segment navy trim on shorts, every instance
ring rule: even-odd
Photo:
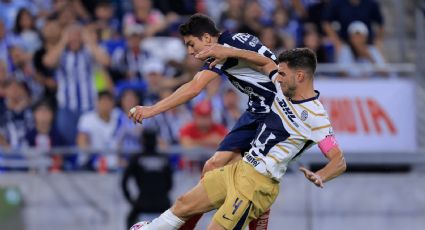
[[[249,206],[248,206],[240,220],[239,220],[237,224],[234,228],[233,230],[242,230],[242,228],[248,216],[252,203],[250,200],[249,205]]]

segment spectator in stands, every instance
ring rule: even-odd
[[[314,1],[309,1],[309,3],[305,5],[306,11],[305,9],[306,14],[302,15],[303,22],[309,24],[313,24],[320,36],[324,35],[324,32],[322,28],[323,13],[325,10],[330,1],[331,0],[316,0]]]
[[[31,56],[22,49],[21,46],[13,44],[9,48],[10,60],[11,60],[10,64],[11,64],[10,69],[12,77],[17,79],[21,81],[25,81],[30,89],[31,91],[31,97],[33,101],[38,101],[41,97],[43,93],[43,89],[41,85],[36,81],[35,76],[35,72],[31,62]]]
[[[187,148],[194,148],[198,147],[209,148],[216,148],[221,141],[223,139],[227,132],[226,128],[222,125],[213,122],[212,115],[212,104],[208,101],[203,101],[194,106],[194,121],[187,124],[181,129],[180,136],[180,143],[182,147]]]
[[[6,63],[2,60],[0,58],[0,111],[5,111],[6,109],[5,102],[6,92],[8,80],[9,77],[8,76]]]
[[[227,3],[226,9],[224,10],[220,16],[218,26],[219,24],[219,27],[229,31],[233,33],[237,33],[241,23],[243,11],[240,9],[242,9],[244,5],[244,1],[242,0],[228,0]]]
[[[93,30],[76,25],[72,25],[71,27],[66,29],[57,45],[50,50],[48,50],[46,55],[43,59],[43,63],[49,68],[57,68],[55,75],[57,80],[58,88],[57,96],[58,102],[58,116],[57,114],[58,129],[65,139],[67,143],[71,145],[75,143],[76,138],[76,130],[78,119],[82,113],[93,109],[96,101],[96,91],[93,80],[94,72],[94,62],[104,66],[109,66],[110,59],[106,52],[98,45],[96,35]]]
[[[95,14],[95,25],[96,29],[101,41],[108,41],[112,39],[116,39],[120,37],[119,33],[120,31],[120,24],[118,19],[114,17],[114,8],[110,0],[98,0],[96,4],[94,12]]]
[[[121,111],[120,113],[118,129],[116,137],[118,144],[118,148],[126,150],[132,150],[141,148],[140,143],[140,139],[142,128],[146,125],[140,126],[142,125],[135,125],[132,120],[128,118],[127,114],[129,110],[135,106],[140,104],[140,98],[136,90],[131,88],[128,88],[123,90],[120,94],[119,101],[119,107]]]
[[[69,26],[78,22],[89,22],[90,20],[90,15],[84,7],[81,1],[81,0],[64,1],[58,0],[59,1],[54,1],[54,10],[49,18],[52,19],[57,19],[61,27],[61,28],[65,28]]]
[[[135,83],[144,81],[143,70],[145,63],[154,58],[152,54],[145,50],[141,49],[141,43],[143,39],[144,35],[144,27],[140,25],[135,24],[127,27],[125,32],[126,40],[126,47],[120,49],[116,49],[113,54],[113,69],[122,77],[117,77],[122,80],[129,81]],[[145,86],[139,86],[142,88]]]
[[[16,16],[17,16],[19,10],[23,8],[28,8],[26,9],[35,10],[31,8],[32,6],[31,1],[4,0],[0,0],[0,21],[3,21],[7,30],[11,31],[13,28]]]
[[[159,147],[160,149],[165,150],[171,146],[179,144],[179,139],[180,129],[184,126],[187,121],[192,119],[191,113],[190,113],[187,105],[182,105],[169,110],[158,115],[154,117],[147,119],[143,126],[156,131],[158,135]],[[159,92],[160,100],[165,98],[172,94],[173,90],[164,88]]]
[[[291,49],[296,47],[297,43],[300,39],[299,33],[300,29],[300,26],[298,21],[290,17],[288,11],[284,8],[278,8],[274,11],[273,16],[273,21],[275,30],[282,39],[283,37],[283,43],[285,47],[283,48],[287,49]]]
[[[378,67],[381,67],[386,64],[382,55],[378,49],[374,46],[367,43],[368,35],[369,32],[366,25],[360,21],[355,21],[348,26],[349,39],[349,45],[342,45],[339,52],[338,57],[338,63],[342,65],[349,66],[350,64],[357,63],[369,64],[374,65]],[[349,74],[353,76],[359,76],[363,74],[367,71],[365,68],[346,68]]]
[[[349,43],[349,33],[348,28],[351,23],[355,21],[360,21],[364,23],[369,32],[367,38],[367,43],[372,44],[380,48],[382,46],[384,31],[384,22],[378,1],[373,0],[331,0],[324,14],[323,21],[323,28],[327,36],[329,36],[332,40],[337,51],[342,47],[343,43]],[[332,25],[333,21],[339,23],[339,28],[338,32]],[[373,30],[373,24],[376,24],[377,31]]]
[[[12,80],[7,84],[6,90],[5,105],[6,109],[0,113],[0,146],[7,148],[17,148],[22,146],[25,142],[25,136],[28,131],[34,127],[33,121],[33,117],[32,112],[30,108],[31,101],[30,94],[30,90],[26,83],[22,81]]]
[[[41,45],[41,40],[39,36],[38,32],[35,26],[36,21],[30,11],[22,7],[18,12],[15,21],[15,25],[13,29],[15,39],[18,39],[21,43],[24,51],[32,55]]]
[[[160,92],[163,88],[163,82],[165,78],[164,75],[164,65],[162,62],[155,60],[151,60],[145,63],[144,62],[144,66],[143,73],[145,77],[147,85],[147,89],[144,96],[144,104],[147,105],[151,105],[158,101],[160,97]]]
[[[224,107],[222,111],[221,118],[222,118],[220,123],[227,127],[228,130],[232,128],[241,115],[242,113],[240,106],[240,99],[238,94],[234,89],[229,87],[229,88],[224,91],[223,98],[223,103]]]
[[[61,146],[65,144],[63,138],[57,130],[54,125],[54,112],[49,102],[45,101],[38,102],[33,108],[33,112],[35,124],[35,127],[26,133],[26,141],[29,146],[48,150],[54,147]]]
[[[57,107],[56,93],[57,87],[57,83],[55,79],[55,69],[48,66],[44,64],[44,59],[46,56],[47,52],[51,51],[56,46],[59,41],[61,37],[61,29],[57,21],[53,20],[48,20],[45,24],[41,31],[43,43],[42,47],[35,52],[33,58],[33,65],[35,69],[35,79],[43,86],[44,90],[44,97],[53,107],[55,112]]]
[[[87,112],[83,114],[79,120],[78,125],[78,129],[77,144],[79,148],[85,149],[89,148],[96,149],[111,149],[116,148],[116,145],[114,139],[117,129],[119,117],[119,110],[114,109],[115,103],[113,94],[107,91],[102,91],[98,93],[98,97],[96,106],[96,110]]]
[[[137,222],[139,214],[150,214],[152,218],[146,217],[142,219],[153,219],[157,214],[166,210],[170,205],[169,193],[172,188],[173,183],[172,176],[172,170],[167,156],[160,154],[157,150],[157,137],[155,132],[151,130],[144,130],[142,137],[142,145],[145,147],[143,153],[135,155],[130,159],[128,167],[125,169],[122,180],[122,190],[126,199],[132,207],[130,212],[127,217],[127,229]],[[129,187],[129,182],[131,178],[134,178],[138,189],[138,195],[131,195]]]
[[[214,122],[220,123],[222,120],[222,116],[224,108],[223,101],[223,85],[228,82],[223,82],[221,78],[215,78],[215,79],[208,83],[204,90],[201,91],[196,97],[192,99],[191,103],[196,105],[200,102],[204,101],[208,101],[211,103],[212,107],[212,117]]]
[[[124,16],[123,21],[123,25],[124,33],[133,25],[140,25],[144,27],[145,32],[145,36],[149,37],[154,35],[162,31],[166,28],[167,24],[164,16],[161,12],[157,10],[152,7],[152,0],[133,0],[133,12],[128,13]]]
[[[91,111],[83,114],[78,121],[78,133],[76,142],[79,148],[84,150],[88,149],[96,152],[93,153],[106,153],[98,151],[117,150],[117,144],[116,135],[118,131],[118,124],[120,116],[120,112],[115,107],[114,95],[108,91],[99,92],[95,111]],[[115,169],[118,165],[118,157],[115,155],[108,155],[99,157],[95,155],[87,162],[83,161],[89,169],[97,169],[102,170],[100,164],[104,164],[110,169]]]
[[[282,52],[283,50],[283,38],[276,31],[273,26],[266,26],[261,29],[260,37],[259,38],[263,45],[269,48],[274,54],[278,54]]]
[[[262,26],[262,20],[263,12],[261,7],[257,0],[250,0],[246,2],[242,13],[243,15],[242,23],[240,27],[238,32],[244,33],[248,33],[250,34],[258,37],[260,33]]]
[[[6,66],[6,70],[9,71],[9,53],[8,48],[9,50],[10,41],[9,37],[7,35],[7,30],[2,20],[0,18],[0,61],[2,61],[4,62]]]
[[[308,23],[304,24],[304,31],[303,35],[302,47],[306,47],[310,49],[316,53],[317,61],[319,63],[326,63],[335,61],[333,59],[334,53],[333,49],[328,50],[324,44],[323,43],[322,38],[318,32],[316,27],[315,24],[311,23]]]

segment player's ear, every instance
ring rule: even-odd
[[[296,78],[297,82],[301,82],[305,79],[306,75],[305,77],[305,72],[301,71],[302,70],[297,70],[296,73]]]
[[[204,33],[202,37],[202,40],[208,43],[211,43],[212,39],[211,35],[208,33]]]

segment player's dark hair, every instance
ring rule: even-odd
[[[207,33],[214,37],[218,36],[220,32],[217,28],[215,24],[212,20],[212,19],[207,16],[203,14],[198,13],[193,15],[188,19],[188,21],[180,25],[179,30],[180,34],[183,36],[187,36],[191,35],[195,37],[201,38],[205,33]]]
[[[312,76],[313,76],[316,69],[317,61],[315,53],[311,50],[307,48],[294,48],[296,49],[287,50],[281,53],[278,58],[278,62],[281,63],[286,63],[290,69],[302,69],[306,71]]]

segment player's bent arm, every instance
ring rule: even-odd
[[[325,155],[329,161],[323,168],[316,172],[316,173],[322,180],[322,182],[326,182],[342,174],[346,169],[346,164],[345,159],[341,150],[338,146],[335,146],[326,153]]]
[[[160,101],[151,107],[150,114],[146,114],[146,118],[151,117],[185,103],[190,100],[197,95],[205,88],[208,83],[220,75],[212,71],[204,70],[197,73],[192,80],[178,88],[174,93]]]
[[[215,44],[210,47],[202,51],[196,55],[196,58],[205,59],[210,57],[214,57],[215,59],[210,65],[210,67],[214,66],[219,63],[224,62],[228,58],[235,58],[242,59],[248,62],[251,68],[253,68],[267,75],[273,70],[277,69],[277,67],[273,60],[262,55],[256,52],[244,49],[241,49],[233,47],[229,47],[219,44]]]
[[[253,51],[241,49],[236,49],[236,47],[233,53],[233,57],[237,58],[242,59],[250,63],[252,68],[254,68],[267,75],[269,75],[273,70],[277,69],[276,63],[273,60],[258,53]]]

